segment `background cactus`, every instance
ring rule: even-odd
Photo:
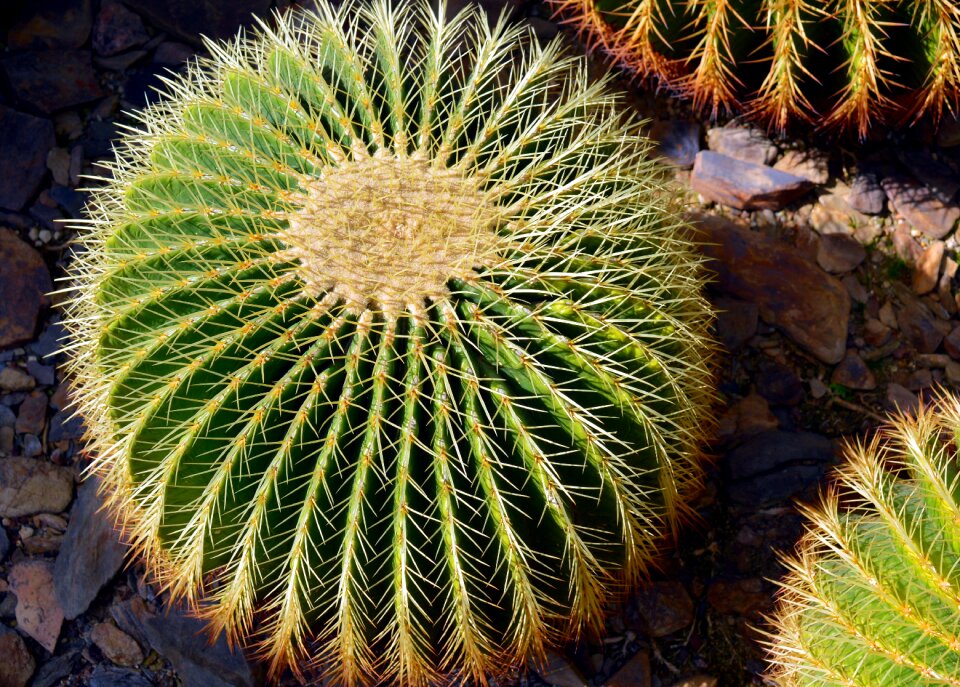
[[[812,523],[796,556],[787,562],[790,570],[775,618],[776,632],[771,641],[772,677],[776,684],[786,686],[892,687],[960,684],[960,476],[956,455],[960,426],[960,400],[945,397],[915,417],[900,418],[875,441],[848,449],[849,463],[839,471],[839,488],[829,491],[821,507],[805,509]]]
[[[421,685],[443,673],[492,674],[600,623],[605,600],[646,571],[659,534],[684,514],[684,495],[698,483],[697,444],[706,426],[710,313],[699,292],[703,277],[665,184],[633,122],[619,115],[607,83],[590,83],[583,62],[532,41],[527,29],[489,22],[473,8],[448,21],[423,3],[403,9],[347,2],[338,11],[321,3],[317,14],[288,15],[230,44],[207,44],[213,57],[168,83],[167,100],[140,113],[117,151],[117,163],[94,198],[71,272],[74,292],[68,307],[78,405],[88,422],[92,460],[133,543],[175,598],[190,601],[216,630],[255,645],[276,672],[308,664],[348,684],[385,680]]]
[[[871,127],[915,120],[926,115],[936,122],[947,111],[960,114],[960,6],[951,0],[730,0],[548,0],[596,48],[602,49],[636,74],[691,100],[695,108],[715,116],[721,111],[742,112],[781,132],[790,122],[816,124],[820,128],[851,129],[864,138]]]

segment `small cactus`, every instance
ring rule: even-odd
[[[877,440],[848,449],[848,463],[839,472],[838,488],[830,490],[819,507],[804,507],[811,523],[796,556],[787,561],[789,571],[774,620],[775,632],[770,640],[773,683],[785,687],[905,687],[960,685],[960,471],[956,460],[960,434],[960,399],[943,397],[913,417],[900,417]]]
[[[447,674],[483,678],[540,655],[565,638],[599,626],[607,599],[646,572],[661,532],[674,528],[700,478],[697,443],[708,426],[710,312],[700,293],[704,277],[671,193],[635,123],[619,115],[607,82],[591,82],[582,59],[563,56],[557,42],[541,48],[526,30],[467,9],[450,20],[423,1],[404,8],[347,1],[338,10],[320,1],[316,13],[288,13],[250,37],[207,45],[212,56],[167,83],[166,100],[139,113],[117,149],[117,162],[94,197],[71,272],[73,294],[68,309],[77,405],[87,420],[93,464],[132,543],[174,598],[190,603],[215,631],[254,648],[273,670],[317,671],[348,685],[386,680],[420,686]]]
[[[720,111],[741,112],[780,132],[793,123],[853,131],[863,139],[873,127],[914,121],[927,115],[936,123],[946,111],[960,117],[960,6],[953,0],[758,0],[754,2],[722,0],[549,0],[553,7],[575,27],[590,45],[602,50],[640,77],[690,99],[694,107],[715,117]]]

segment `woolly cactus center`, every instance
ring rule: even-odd
[[[495,212],[475,182],[450,169],[434,167],[424,160],[366,157],[329,168],[319,177],[303,182],[306,192],[295,197],[299,208],[288,216],[288,229],[281,235],[291,254],[300,264],[301,277],[317,296],[332,292],[352,310],[377,309],[389,315],[420,308],[426,303],[448,297],[448,281],[453,278],[471,280],[476,269],[490,263],[497,250]]]

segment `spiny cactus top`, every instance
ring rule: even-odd
[[[879,439],[847,450],[849,462],[839,473],[839,489],[831,490],[820,507],[805,509],[812,522],[796,557],[787,562],[790,569],[775,619],[776,633],[771,642],[772,678],[783,687],[924,687],[960,685],[960,470],[956,459],[960,432],[960,399],[944,397],[914,417],[899,418]]]
[[[589,82],[583,63],[532,41],[527,31],[467,10],[449,21],[425,2],[403,9],[347,2],[338,11],[321,3],[317,14],[284,15],[252,37],[208,46],[213,57],[168,84],[167,101],[142,112],[117,149],[117,161],[95,198],[72,272],[75,292],[69,309],[78,405],[89,422],[94,461],[135,544],[175,596],[193,602],[217,630],[256,646],[275,670],[312,664],[348,684],[386,679],[416,685],[446,673],[494,673],[598,622],[615,581],[634,581],[652,558],[656,534],[674,524],[700,474],[695,460],[709,392],[705,330],[711,318],[700,292],[702,274],[663,181],[633,123],[618,114],[607,84]]]
[[[590,44],[603,50],[632,71],[690,99],[697,109],[715,115],[721,110],[743,112],[780,131],[792,122],[834,129],[851,129],[863,139],[872,127],[914,120],[926,115],[937,121],[946,110],[960,116],[960,4],[952,0],[617,0],[550,0],[551,4],[578,29]]]

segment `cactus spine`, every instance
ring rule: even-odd
[[[820,507],[805,509],[811,523],[796,556],[788,560],[789,571],[774,619],[776,630],[770,641],[773,682],[784,687],[898,687],[960,685],[960,473],[955,455],[960,434],[960,400],[945,397],[916,416],[897,419],[879,439],[848,449],[848,464],[839,471],[838,487],[828,492]]]
[[[347,2],[338,10],[321,3],[317,13],[279,16],[252,37],[208,46],[212,57],[167,85],[167,101],[144,111],[120,144],[112,173],[96,193],[71,273],[74,293],[69,309],[78,405],[89,423],[92,457],[131,540],[175,598],[191,602],[217,632],[253,645],[273,669],[318,670],[348,685],[386,680],[417,686],[451,673],[481,678],[538,655],[564,638],[597,626],[609,595],[645,573],[660,533],[675,526],[699,477],[697,445],[706,424],[710,313],[700,294],[703,276],[669,192],[633,122],[620,116],[606,82],[590,82],[583,60],[563,56],[557,43],[540,48],[526,30],[467,9],[449,21],[423,2],[404,9]]]
[[[863,139],[872,127],[914,121],[928,115],[935,123],[947,112],[960,114],[960,6],[950,0],[759,0],[753,3],[740,0],[550,0],[551,4],[593,47],[604,51],[639,76],[691,100],[695,108],[715,116],[721,111],[741,112],[780,132],[793,122],[837,130],[852,130]]]

